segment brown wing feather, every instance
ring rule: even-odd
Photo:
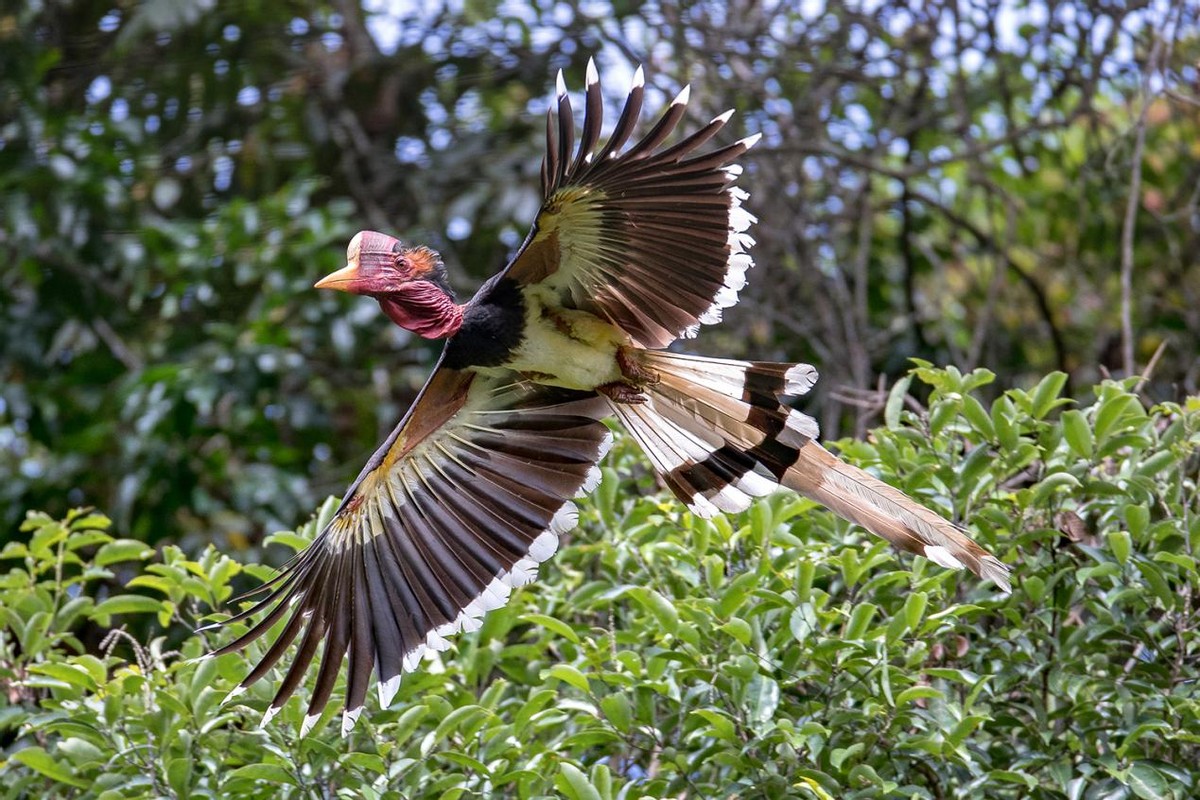
[[[694,335],[699,325],[720,321],[721,309],[734,305],[752,261],[745,251],[752,241],[745,232],[754,219],[740,206],[746,194],[732,185],[741,169],[733,162],[756,142],[756,136],[698,156],[697,151],[725,127],[731,113],[725,113],[671,147],[659,149],[674,134],[687,112],[688,90],[683,89],[648,133],[628,148],[645,93],[640,69],[610,141],[597,150],[602,112],[600,86],[593,63],[588,65],[583,135],[572,159],[574,124],[568,95],[559,75],[556,126],[552,114],[547,117],[547,148],[542,173],[545,200],[529,238],[504,274],[523,285],[539,284],[554,289],[564,307],[587,310],[621,328],[636,345],[660,349],[678,337]]]
[[[482,613],[503,604],[512,588],[527,582],[556,548],[558,535],[574,526],[573,496],[596,483],[596,463],[607,448],[609,431],[600,420],[607,412],[605,403],[593,394],[539,386],[508,377],[438,368],[406,417],[377,451],[347,493],[333,519],[271,585],[271,594],[233,618],[236,622],[266,611],[258,623],[212,655],[241,650],[290,614],[282,632],[234,694],[265,675],[299,636],[301,644],[263,719],[270,720],[298,688],[323,641],[324,650],[305,718],[304,733],[317,721],[331,696],[343,661],[349,659],[343,732],[348,731],[362,710],[372,668],[378,671],[381,701],[389,704],[403,672],[413,670],[427,649],[443,649],[454,632],[477,629]]]

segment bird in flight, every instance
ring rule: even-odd
[[[457,304],[438,253],[379,232],[361,231],[349,243],[346,266],[315,285],[374,297],[392,322],[425,338],[447,340],[440,360],[409,411],[366,464],[315,541],[258,590],[269,594],[222,624],[266,615],[212,656],[240,650],[287,617],[281,632],[233,694],[265,676],[298,637],[300,645],[263,720],[266,724],[297,689],[323,640],[325,648],[301,733],[315,725],[331,695],[343,660],[348,660],[343,734],[360,716],[374,668],[382,707],[390,706],[403,673],[414,670],[427,650],[445,650],[452,634],[479,629],[484,613],[505,604],[513,588],[529,583],[578,519],[573,499],[595,488],[612,435],[602,420],[615,415],[648,456],[660,478],[693,513],[703,517],[739,511],[783,486],[818,502],[897,546],[949,568],[964,568],[1009,590],[1008,567],[942,517],[820,446],[816,421],[780,402],[808,391],[818,376],[810,365],[735,361],[668,352],[669,344],[721,319],[722,310],[735,304],[751,264],[747,193],[734,185],[742,169],[736,162],[760,137],[705,150],[733,114],[729,111],[671,146],[663,146],[686,114],[688,88],[676,97],[649,132],[631,143],[645,95],[639,68],[615,129],[601,146],[602,96],[595,65],[588,62],[583,126],[577,143],[569,96],[559,73],[556,108],[547,113],[547,147],[541,174],[544,200],[528,236],[511,262],[464,304]]]

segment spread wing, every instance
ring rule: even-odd
[[[585,117],[579,145],[575,148],[573,111],[560,72],[556,123],[553,112],[547,116],[547,150],[542,169],[544,202],[528,238],[504,274],[524,285],[538,284],[557,293],[565,307],[586,310],[620,327],[641,347],[661,349],[679,337],[693,336],[700,325],[719,322],[722,309],[734,305],[752,261],[746,250],[754,242],[745,231],[755,219],[740,206],[746,194],[732,184],[742,169],[733,162],[757,141],[757,135],[705,153],[695,152],[723,128],[733,112],[727,112],[673,146],[660,148],[685,116],[689,90],[684,88],[645,137],[626,149],[639,117],[644,91],[640,67],[615,129],[605,145],[598,147],[602,117],[602,95],[594,64],[588,62]]]
[[[390,705],[402,673],[414,669],[427,649],[445,650],[449,634],[478,629],[483,613],[505,604],[512,588],[533,580],[539,564],[555,552],[560,534],[574,527],[577,514],[571,498],[594,487],[600,476],[596,465],[612,438],[600,419],[609,413],[605,402],[594,395],[439,367],[402,422],[374,454],[345,497],[336,514],[314,541],[263,588],[269,595],[222,625],[268,612],[241,637],[214,652],[214,656],[240,650],[287,616],[285,627],[235,693],[266,675],[299,636],[300,646],[263,720],[272,718],[300,684],[322,640],[325,649],[302,731],[306,734],[327,704],[345,655],[349,653],[344,734],[361,713],[373,665],[377,671],[381,705]]]

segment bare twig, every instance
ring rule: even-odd
[[[1122,365],[1124,375],[1133,375],[1135,370],[1134,351],[1134,336],[1132,318],[1133,294],[1132,283],[1134,254],[1133,250],[1136,216],[1140,202],[1142,175],[1142,164],[1145,142],[1147,114],[1151,103],[1151,80],[1164,46],[1165,38],[1156,34],[1156,39],[1142,75],[1142,103],[1135,129],[1135,141],[1132,155],[1131,174],[1128,198],[1122,227],[1120,280],[1121,304],[1120,308]]]
[[[1167,341],[1163,340],[1158,347],[1143,371],[1138,382],[1132,391],[1136,394],[1140,393],[1145,385],[1149,380],[1160,358],[1167,348]]]
[[[131,372],[140,371],[144,365],[140,356],[132,351],[103,317],[97,317],[91,321],[91,327],[96,334],[107,346],[114,357]]]

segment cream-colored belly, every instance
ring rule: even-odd
[[[525,337],[506,367],[524,373],[540,383],[574,389],[588,390],[623,379],[616,359],[618,347],[628,343],[626,337],[619,329],[587,312],[560,308],[551,309],[544,302],[543,293],[532,287],[525,292]]]

